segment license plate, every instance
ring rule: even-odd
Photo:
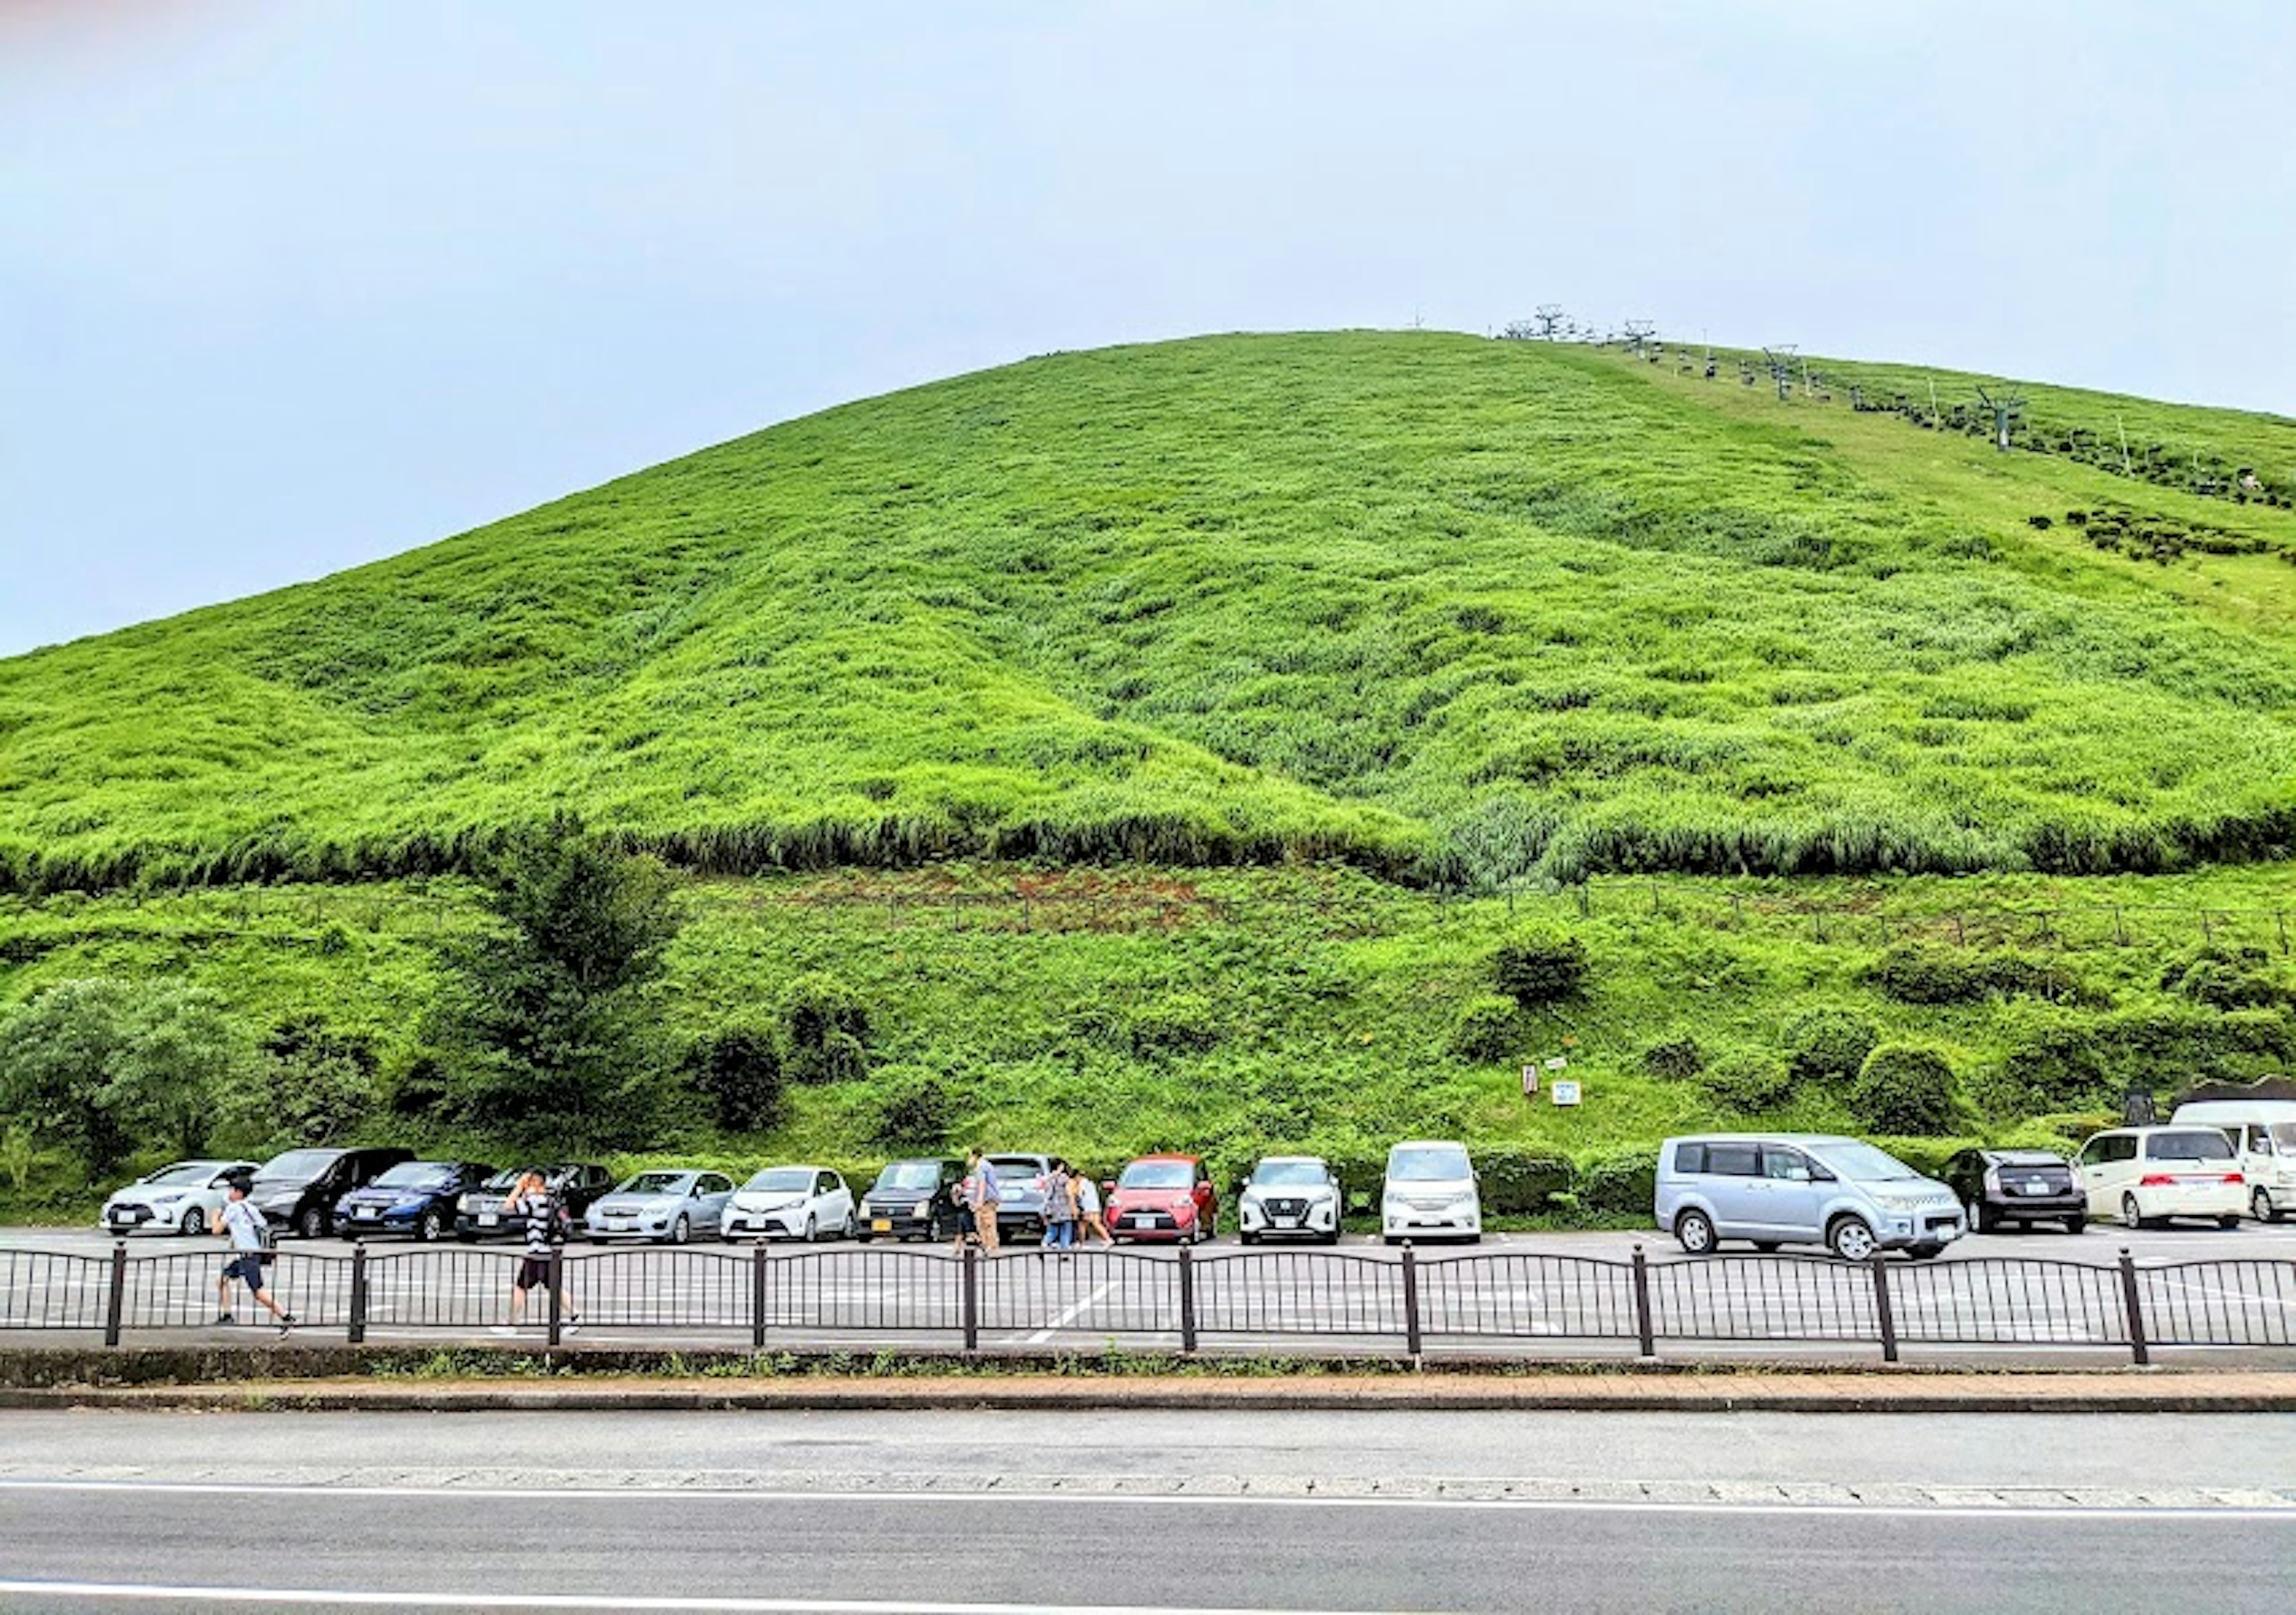
[[[892,1226],[890,1219],[885,1218],[873,1218],[871,1224],[873,1232],[882,1233],[890,1231]]]
[[[2032,1195],[2043,1195],[2049,1193],[2049,1186],[2046,1182],[2039,1180],[2029,1180],[2024,1185],[2024,1189],[2027,1193]]]
[[[357,1209],[356,1215],[362,1219],[373,1219],[380,1215],[379,1209],[373,1207],[364,1207]]]
[[[491,1227],[497,1226],[499,1222],[499,1215],[495,1212],[481,1212],[479,1217],[478,1221],[481,1226]]]
[[[1152,1216],[1136,1216],[1132,1220],[1132,1225],[1135,1229],[1152,1229],[1156,1224],[1156,1218]]]

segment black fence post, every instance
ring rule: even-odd
[[[1183,1354],[1193,1355],[1197,1349],[1197,1326],[1192,1254],[1188,1246],[1181,1245],[1177,1251],[1181,1349]]]
[[[1403,1249],[1401,1261],[1403,1296],[1406,1321],[1406,1350],[1415,1363],[1420,1357],[1423,1350],[1423,1340],[1417,1266],[1414,1247],[1407,1241]]]
[[[1644,1248],[1637,1242],[1632,1251],[1633,1288],[1636,1316],[1639,1355],[1644,1360],[1655,1358],[1654,1320],[1651,1302],[1648,1266]]]
[[[1898,1336],[1893,1303],[1889,1281],[1889,1266],[1883,1254],[1877,1250],[1870,1259],[1875,1291],[1878,1323],[1884,1362],[1896,1363],[1899,1357]]]
[[[766,1252],[762,1239],[752,1248],[750,1301],[751,1349],[761,1351],[767,1343],[767,1275]]]
[[[2150,1347],[2144,1328],[2136,1269],[2129,1250],[2124,1247],[2120,1250],[2118,1265],[2134,1362],[2137,1366],[2150,1365]]]
[[[115,1241],[110,1260],[104,1343],[107,1348],[116,1348],[120,1344],[125,1301],[127,1253],[125,1241]]]
[[[969,1245],[964,1249],[962,1258],[962,1318],[964,1350],[968,1355],[977,1353],[979,1349],[978,1248]]]
[[[367,1252],[363,1242],[355,1243],[351,1259],[348,1324],[347,1332],[348,1342],[355,1346],[363,1344],[365,1335],[368,1302]]]
[[[565,1258],[562,1247],[552,1247],[546,1258],[548,1265],[548,1302],[546,1345],[554,1349],[562,1343],[562,1294]]]

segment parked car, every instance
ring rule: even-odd
[[[2196,1101],[2177,1106],[2170,1119],[2171,1126],[2208,1125],[2222,1129],[2234,1144],[2249,1193],[2249,1212],[2259,1222],[2276,1222],[2296,1211],[2296,1100],[2251,1100]]]
[[[333,1212],[335,1226],[359,1236],[392,1233],[408,1234],[427,1243],[454,1230],[461,1195],[487,1181],[496,1171],[492,1165],[456,1160],[413,1160],[392,1165],[365,1185],[353,1189],[337,1201]]]
[[[1824,1244],[1843,1260],[1864,1261],[1882,1250],[1897,1249],[1919,1260],[1933,1258],[1966,1231],[1960,1201],[1948,1185],[1926,1177],[1877,1147],[1837,1135],[1731,1135],[1669,1138],[1660,1146],[1655,1191],[1655,1221],[1693,1255],[1710,1254],[1723,1239],[1744,1239],[1766,1252],[1791,1243]]]
[[[2070,1161],[2051,1151],[1980,1149],[1961,1151],[1949,1160],[1940,1176],[1963,1203],[1968,1230],[1985,1234],[2005,1224],[2029,1227],[2038,1222],[2060,1222],[2069,1233],[2082,1233],[2087,1219],[2087,1200]]]
[[[400,1147],[320,1148],[296,1149],[275,1157],[259,1168],[248,1197],[268,1221],[308,1239],[321,1237],[334,1232],[333,1207],[343,1195],[367,1183],[389,1168],[414,1159],[412,1151]]]
[[[1238,1201],[1240,1240],[1248,1246],[1266,1238],[1307,1237],[1330,1245],[1339,1241],[1344,1206],[1342,1189],[1337,1176],[1324,1160],[1315,1157],[1267,1157],[1259,1161],[1245,1179]]]
[[[466,1242],[497,1237],[523,1238],[524,1218],[504,1215],[504,1205],[526,1168],[504,1168],[459,1197],[455,1231],[457,1240]],[[558,1200],[578,1227],[595,1201],[613,1187],[614,1179],[607,1168],[594,1163],[562,1163],[541,1168],[547,1191]]]
[[[1051,1156],[1043,1154],[991,1153],[985,1158],[996,1175],[1001,1193],[997,1221],[1000,1240],[1009,1241],[1023,1236],[1043,1238],[1046,1185],[1051,1171]]]
[[[1113,1241],[1170,1240],[1176,1242],[1193,1242],[1210,1240],[1217,1234],[1218,1196],[1202,1160],[1192,1156],[1167,1154],[1140,1157],[1129,1163],[1106,1189],[1105,1223]]]
[[[1480,1241],[1481,1225],[1478,1177],[1465,1146],[1458,1142],[1422,1140],[1400,1143],[1390,1148],[1382,1200],[1382,1234],[1391,1245],[1407,1238],[1456,1237],[1472,1244]]]
[[[741,1237],[800,1239],[810,1244],[830,1232],[849,1240],[858,1232],[855,1200],[840,1174],[827,1168],[800,1165],[768,1168],[756,1173],[734,1193],[724,1214],[721,1235],[728,1243]]]
[[[120,1237],[140,1230],[190,1235],[203,1235],[220,1217],[228,1180],[234,1176],[254,1176],[257,1163],[238,1160],[202,1159],[173,1163],[139,1178],[109,1196],[99,1215],[98,1226]]]
[[[887,1163],[862,1199],[858,1237],[864,1243],[880,1235],[903,1239],[919,1237],[938,1243],[961,1225],[954,1193],[964,1175],[964,1162],[949,1158],[920,1158]]]
[[[726,1207],[734,1191],[731,1179],[722,1173],[703,1170],[659,1169],[637,1173],[593,1204],[586,1220],[587,1234],[592,1240],[635,1239],[683,1245],[696,1235],[718,1234]]]
[[[2130,1227],[2156,1226],[2176,1218],[2210,1218],[2225,1228],[2235,1227],[2248,1206],[2247,1186],[2234,1146],[2226,1134],[2213,1126],[2170,1126],[2108,1129],[2086,1141],[2078,1160],[2090,1216],[2115,1216]]]

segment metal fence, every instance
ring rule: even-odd
[[[471,1335],[521,1324],[558,1346],[570,1328],[783,1343],[869,1344],[906,1340],[981,1349],[1104,1338],[1196,1349],[1222,1343],[1275,1350],[1317,1340],[1421,1353],[1429,1344],[1629,1343],[1644,1357],[1668,1344],[1746,1342],[1874,1347],[1893,1362],[1905,1346],[2098,1348],[2128,1352],[2142,1364],[2158,1346],[2296,1347],[2296,1259],[2225,1258],[2137,1266],[2124,1250],[2112,1266],[2014,1256],[1926,1263],[1761,1254],[1652,1261],[1638,1246],[1628,1260],[1521,1250],[1380,1253],[1341,1250],[1010,1250],[1000,1255],[861,1245],[783,1251],[667,1247],[561,1253],[555,1286],[533,1289],[524,1317],[511,1315],[516,1250],[414,1246],[396,1250],[359,1246],[348,1254],[281,1251],[266,1268],[272,1295],[307,1330],[339,1331],[354,1344],[373,1333]],[[0,1248],[0,1332],[99,1332],[114,1347],[127,1336],[209,1328],[217,1324],[219,1252],[135,1253],[121,1243],[105,1256]],[[241,1296],[237,1321],[265,1322]]]

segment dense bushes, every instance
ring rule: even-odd
[[[1936,1049],[1912,1044],[1889,1044],[1877,1046],[1867,1055],[1847,1097],[1860,1127],[1875,1133],[1893,1135],[1936,1135],[1952,1131],[1955,1123],[1954,1072],[1946,1056]]]
[[[715,1124],[731,1132],[768,1131],[783,1119],[785,1099],[782,1056],[772,1032],[758,1026],[734,1025],[714,1030],[689,1045],[680,1063],[688,1086],[705,1103]]]
[[[1569,1160],[1544,1152],[1519,1147],[1485,1145],[1472,1152],[1480,1179],[1483,1208],[1487,1215],[1509,1216],[1542,1214],[1551,1209],[1552,1196],[1570,1191],[1573,1183],[1573,1168]]]
[[[1786,1103],[1792,1094],[1792,1079],[1783,1058],[1767,1050],[1732,1049],[1720,1054],[1700,1072],[1697,1079],[1721,1109],[1737,1118],[1751,1119],[1774,1111]]]
[[[1470,996],[1455,1021],[1447,1043],[1450,1052],[1456,1058],[1471,1064],[1489,1064],[1506,1060],[1521,1048],[1523,1036],[1519,1012],[1513,1000],[1492,993]]]
[[[931,1071],[901,1070],[883,1072],[882,1096],[872,1130],[872,1141],[889,1150],[935,1152],[947,1148],[949,1131],[955,1121],[955,1102],[940,1077]]]
[[[1123,1020],[1125,1040],[1134,1053],[1148,1058],[1206,1051],[1217,1045],[1221,1037],[1221,1015],[1211,1001],[1202,994],[1185,991],[1171,994],[1136,1007]]]
[[[1643,1069],[1648,1075],[1663,1079],[1682,1080],[1699,1077],[1706,1069],[1707,1062],[1703,1053],[1693,1037],[1684,1035],[1655,1043],[1644,1051],[1641,1062]]]
[[[1492,973],[1496,988],[1525,1009],[1542,1008],[1577,997],[1586,986],[1588,966],[1587,949],[1574,936],[1527,932],[1500,946],[1493,958]]]
[[[2007,951],[1964,954],[1917,946],[1901,946],[1890,948],[1871,970],[1868,978],[1887,995],[1903,1003],[1924,1005],[1964,1004],[1991,997],[2026,996],[2054,1002],[2074,1002],[2083,996],[2079,979],[2061,963]]]
[[[2222,1011],[2267,1008],[2296,1001],[2296,996],[2271,972],[2269,956],[2261,947],[2208,946],[2169,964],[2159,978],[2161,988],[2194,1002]]]
[[[857,1078],[866,1072],[870,1025],[867,1010],[857,992],[840,976],[818,971],[798,977],[783,993],[781,1010],[786,1072],[795,1082],[821,1085]]]
[[[1879,1030],[1866,1019],[1845,1009],[1822,1008],[1801,1012],[1785,1024],[1782,1036],[1789,1077],[1796,1086],[1824,1086],[1843,1084],[1858,1074],[1866,1058],[1881,1040]]]
[[[1614,1149],[1587,1158],[1579,1163],[1573,1191],[1580,1211],[1606,1216],[1647,1217],[1652,1215],[1655,1200],[1656,1148],[1652,1146]]]

